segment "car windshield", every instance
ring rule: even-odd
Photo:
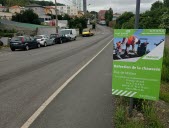
[[[41,36],[35,36],[36,39],[40,39],[44,37]]]
[[[88,29],[84,29],[83,32],[89,32],[89,30]]]
[[[21,41],[23,37],[14,37],[10,40],[13,41]]]
[[[56,34],[52,34],[51,33],[50,38],[54,38],[58,35]]]

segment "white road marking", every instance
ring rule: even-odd
[[[21,127],[22,128],[29,128],[29,127],[37,118],[44,110],[53,100],[69,83],[70,82],[85,68],[98,56],[101,52],[103,52],[106,47],[111,43],[112,43],[113,39],[100,51],[90,60],[83,66],[73,75],[61,86],[44,102],[34,113]]]

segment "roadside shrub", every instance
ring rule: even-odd
[[[145,125],[146,123],[145,128],[163,128],[163,126],[158,117],[156,111],[154,104],[154,102],[150,101],[144,101],[142,105],[143,112],[145,117],[145,122],[146,120]]]
[[[161,78],[163,82],[169,82],[169,48],[165,48],[164,53],[163,61],[162,74],[162,78]]]
[[[0,36],[3,37],[13,37],[14,34],[12,33],[0,33]]]
[[[122,126],[122,125],[126,123],[126,111],[124,107],[120,106],[121,107],[118,107],[116,111],[114,120],[115,122],[115,127],[119,127],[118,128]]]

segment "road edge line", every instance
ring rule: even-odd
[[[107,43],[105,47],[104,47],[91,59],[83,66],[65,82],[48,98],[33,114],[21,127],[22,128],[29,128],[29,127],[37,118],[45,109],[53,100],[69,83],[85,68],[101,53],[102,53],[107,46],[114,40],[114,38],[108,43]]]

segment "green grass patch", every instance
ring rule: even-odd
[[[121,98],[116,98],[116,108],[113,120],[114,120],[115,128],[164,128],[160,120],[157,115],[157,111],[155,106],[155,102],[153,101],[148,101],[146,100],[142,101],[141,107],[142,108],[138,110],[136,107],[133,111],[132,117],[129,117],[128,112],[128,108],[129,99],[125,97],[119,97]],[[128,99],[128,102],[125,101],[127,101]]]
[[[169,82],[169,48],[165,48],[164,53],[163,62],[162,75],[162,81],[165,82]]]
[[[118,107],[116,111],[114,120],[115,124],[115,127],[118,128],[135,128],[137,125],[137,128],[143,128],[144,126],[143,122],[140,121],[136,119],[135,120],[131,118],[128,118],[128,113],[125,107],[121,106],[119,107]]]
[[[160,94],[160,99],[164,101],[169,103],[169,48],[166,47],[164,51],[163,63],[162,74],[162,83],[164,84],[161,85]]]
[[[167,83],[165,83],[161,85],[160,94],[160,99],[164,101],[169,103],[169,84]]]
[[[152,101],[144,101],[142,105],[142,109],[145,119],[145,126],[143,127],[148,128],[164,128],[164,127],[161,122],[157,115],[157,113],[154,102]]]

